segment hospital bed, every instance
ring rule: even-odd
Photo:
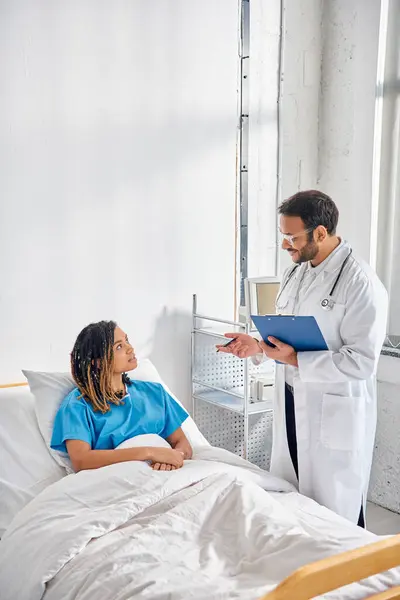
[[[2,600],[50,600],[80,598],[90,599],[145,598],[252,598],[256,600],[300,600],[317,597],[348,600],[368,597],[377,600],[400,599],[400,536],[381,539],[360,529],[310,500],[270,479],[263,480],[255,466],[242,480],[233,470],[242,468],[245,461],[224,451],[201,446],[198,459],[176,473],[164,474],[163,492],[158,496],[156,473],[150,481],[145,465],[136,465],[131,478],[132,462],[67,477],[63,467],[53,459],[43,440],[48,435],[43,429],[43,407],[37,406],[38,396],[33,397],[25,383],[0,385],[0,450],[1,454],[0,531],[0,586]],[[155,369],[149,364],[142,376],[161,381]],[[192,421],[186,433],[195,446],[196,428]],[[135,502],[130,504],[129,493],[135,488]],[[166,595],[160,594],[157,581],[161,581]],[[184,476],[189,478],[183,485],[176,482]],[[233,515],[232,523],[227,524],[227,515]],[[154,585],[154,595],[148,592]]]

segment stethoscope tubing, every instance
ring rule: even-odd
[[[321,306],[326,309],[332,308],[331,304],[333,303],[332,297],[339,282],[344,269],[352,253],[352,248],[349,252],[342,264],[339,272],[334,282],[330,292],[327,298],[324,298],[321,302]],[[289,274],[284,283],[282,288],[279,293],[276,299],[276,304],[278,303],[279,299],[298,268],[300,264],[296,264]]]

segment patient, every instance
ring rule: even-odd
[[[137,368],[137,359],[126,334],[112,321],[100,321],[84,328],[78,336],[71,354],[71,371],[78,388],[71,391],[63,401],[55,417],[51,446],[55,450],[68,452],[75,471],[97,468],[125,461],[148,461],[154,470],[174,470],[182,467],[184,459],[192,458],[192,449],[181,428],[188,415],[184,409],[167,393],[161,384],[130,380],[126,373]],[[122,442],[141,434],[158,434],[170,444],[171,448],[159,447],[140,447],[116,449]]]

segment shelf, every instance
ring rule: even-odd
[[[209,336],[222,339],[229,341],[224,335],[225,331],[226,330],[219,330],[219,331],[215,328],[210,329],[202,328],[200,329],[196,329],[194,330],[194,334],[198,335],[197,334]]]
[[[242,328],[239,332],[234,330],[239,328],[232,327],[230,329],[226,327],[216,326],[214,325],[209,327],[203,327],[195,328],[193,331],[194,334],[197,334],[211,336],[219,338],[223,338],[227,341],[230,341],[223,335],[228,332],[237,333],[246,333]],[[249,332],[250,335],[254,335],[258,334],[257,329],[251,329]]]
[[[200,392],[194,393],[193,397],[198,400],[215,405],[239,414],[244,415],[244,405],[243,388],[235,388],[233,391],[242,396],[233,396],[225,392],[213,390],[207,390]],[[261,402],[249,403],[248,408],[248,415],[257,414],[271,411],[273,407],[271,401],[265,401]]]

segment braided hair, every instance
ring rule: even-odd
[[[81,331],[76,340],[71,355],[71,370],[73,378],[83,398],[92,405],[95,411],[99,411],[104,414],[110,410],[110,404],[120,405],[124,394],[115,392],[112,385],[113,369],[113,357],[114,331],[117,325],[114,321],[102,321],[90,324]],[[124,384],[130,383],[129,377],[124,373],[121,378]]]

